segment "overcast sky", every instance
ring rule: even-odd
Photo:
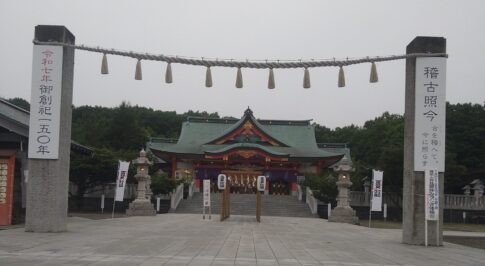
[[[447,65],[447,100],[452,103],[470,102],[484,104],[485,98],[485,37],[485,1],[388,1],[278,1],[231,1],[227,0],[213,1],[123,1],[119,0],[41,1],[0,0],[0,97],[7,98],[20,97],[30,101],[33,35],[35,25],[65,25],[76,37],[76,43],[138,52],[199,57],[246,59],[321,59],[404,54],[406,45],[417,36],[441,36],[446,38],[449,57]],[[204,87],[205,67],[172,64],[174,84],[164,84],[165,62],[142,61],[143,81],[134,80],[136,60],[124,57],[108,56],[110,75],[100,75],[101,54],[82,51],[75,51],[74,105],[97,105],[113,107],[126,100],[132,104],[181,113],[190,110],[217,112],[221,115],[240,117],[248,106],[252,108],[256,117],[267,119],[309,119],[331,128],[353,124],[361,125],[386,111],[404,114],[404,90],[405,60],[377,63],[379,83],[369,84],[370,63],[345,68],[346,88],[337,88],[338,68],[310,68],[312,88],[302,89],[303,69],[275,70],[276,90],[267,90],[268,70],[243,69],[244,89],[235,89],[236,69],[212,67],[214,87]]]

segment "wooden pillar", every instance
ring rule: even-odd
[[[172,159],[172,178],[175,178],[175,175],[177,167],[177,161],[175,156],[173,156]]]
[[[257,222],[260,222],[261,220],[261,192],[258,190],[257,189],[256,196],[256,218]]]

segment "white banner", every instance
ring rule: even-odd
[[[382,211],[382,193],[383,177],[383,173],[384,172],[380,171],[373,170],[372,194],[371,199],[372,197],[371,203],[372,201],[371,210],[372,211]]]
[[[425,172],[425,214],[426,220],[439,220],[439,175],[437,169],[426,169]]]
[[[117,178],[116,187],[115,201],[123,201],[124,196],[124,192],[126,184],[126,181],[128,177],[128,171],[130,162],[120,161],[119,162],[119,166]]]
[[[58,159],[59,147],[59,133],[60,123],[62,76],[63,46],[34,45],[33,54],[32,81],[30,108],[29,136],[28,157],[36,159]]]
[[[444,172],[445,166],[445,143],[446,97],[446,58],[438,57],[429,57],[425,58],[416,58],[416,79],[415,108],[414,151],[414,171],[423,171],[430,168],[437,168],[440,172]]]
[[[204,179],[203,182],[203,206],[205,207],[209,207],[211,203],[210,196],[210,180],[208,179]]]

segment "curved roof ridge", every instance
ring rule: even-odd
[[[211,144],[223,138],[238,128],[244,123],[248,120],[249,120],[261,131],[268,136],[273,139],[277,142],[284,146],[289,147],[289,145],[278,139],[271,134],[266,130],[264,128],[260,122],[253,116],[252,110],[248,108],[244,113],[243,117],[238,121],[219,136],[204,144]]]

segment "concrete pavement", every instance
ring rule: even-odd
[[[69,231],[64,233],[26,233],[23,228],[4,230],[0,231],[0,265],[88,265],[92,266],[127,265],[155,266],[162,265],[485,265],[485,251],[448,243],[443,247],[424,247],[401,244],[401,230],[387,229],[373,229],[345,224],[330,223],[323,219],[284,217],[262,217],[262,223],[256,223],[253,216],[233,216],[225,222],[218,222],[218,215],[212,215],[213,221],[202,220],[202,215],[194,214],[165,214],[152,217],[133,217],[99,220],[92,220],[74,217],[69,219]]]

